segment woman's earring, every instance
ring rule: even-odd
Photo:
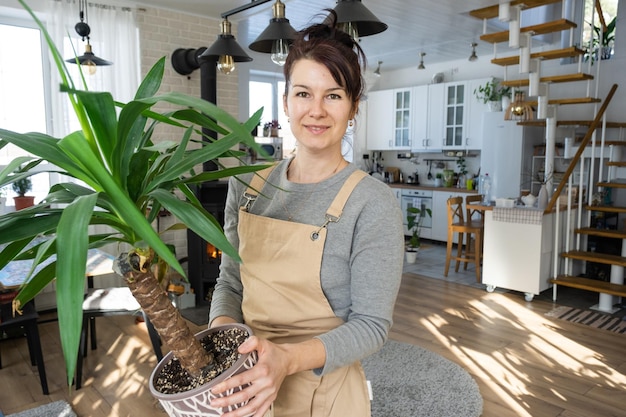
[[[348,127],[350,127],[350,128],[354,127],[354,119],[350,119],[348,122]]]

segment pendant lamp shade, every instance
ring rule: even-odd
[[[367,7],[362,4],[361,0],[338,0],[334,10],[337,14],[337,22],[340,27],[344,27],[346,32],[351,34],[355,38],[372,35],[385,31],[388,27],[388,25],[380,21]]]
[[[105,66],[112,65],[112,62],[106,60],[98,57],[93,53],[91,45],[88,42],[85,46],[85,50],[84,54],[78,57],[74,58],[67,59],[66,62],[72,63],[76,63],[77,60],[80,65],[90,65],[92,64],[98,66]]]
[[[252,61],[251,57],[247,55],[241,46],[236,42],[235,38],[231,33],[231,23],[226,19],[224,19],[221,24],[222,30],[217,39],[207,50],[198,57],[199,60],[208,60],[210,59],[217,60],[218,64],[218,68],[222,73],[227,74],[231,73],[235,68],[235,62],[247,62]]]
[[[285,18],[285,4],[278,0],[273,6],[273,17],[270,21],[268,27],[258,36],[256,40],[249,45],[249,48],[254,51],[264,53],[271,53],[271,60],[280,66],[284,65],[287,55],[289,51],[289,47],[296,37],[296,30],[290,25],[289,20]]]
[[[80,21],[75,25],[75,32],[81,37],[84,42],[86,38],[85,51],[83,55],[65,60],[66,62],[71,63],[78,64],[87,68],[89,74],[95,74],[97,66],[108,66],[114,63],[98,57],[93,53],[90,41],[90,34],[91,30],[90,27],[86,21],[86,17],[87,5],[86,0],[79,0],[79,17]]]

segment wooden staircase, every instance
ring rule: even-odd
[[[556,215],[554,242],[559,256],[551,270],[560,271],[547,281],[557,286],[572,287],[600,294],[599,310],[611,311],[613,296],[626,297],[626,286],[624,282],[624,269],[626,265],[626,207],[607,201],[593,201],[592,194],[611,189],[613,201],[626,201],[626,178],[618,178],[617,174],[626,168],[626,142],[620,133],[618,141],[605,139],[608,130],[617,128],[619,132],[626,128],[626,122],[605,122],[605,130],[600,129],[603,115],[617,87],[615,84],[604,102],[599,98],[590,96],[583,97],[547,98],[548,103],[556,110],[549,116],[560,127],[577,127],[588,128],[586,135],[557,188],[546,211]],[[600,164],[598,169],[601,180],[593,181],[593,174],[586,190],[579,186],[578,195],[586,195],[587,201],[580,204],[562,204],[559,198],[580,159],[589,164]],[[494,44],[494,57],[491,62],[504,68],[505,76],[502,85],[523,89],[529,86],[529,78],[507,80],[507,68],[521,64],[519,55],[497,56],[497,44],[509,40],[509,31],[492,33],[484,33],[479,39]],[[530,59],[538,61],[554,60],[564,58],[577,58],[581,69],[584,50],[574,46],[544,51],[530,51]],[[558,120],[556,109],[561,105],[580,105],[595,104],[594,120]],[[575,23],[564,18],[544,23],[519,28],[520,35],[526,33],[532,36],[554,32],[565,31],[577,27]],[[597,82],[592,74],[581,71],[575,73],[540,77],[540,85],[558,85],[576,82]],[[500,5],[495,5],[471,11],[469,15],[484,20],[497,18]],[[590,250],[587,246],[588,241],[599,240],[610,242],[606,247],[615,248],[622,244],[621,254],[605,253],[600,250]],[[561,2],[558,0],[543,0],[529,1],[510,1],[511,6],[517,5],[523,10]],[[616,222],[609,227],[595,227],[589,223],[596,218],[613,218]],[[599,268],[589,268],[593,264],[610,266],[610,276],[594,276],[593,272]],[[535,119],[518,124],[547,127],[547,119]],[[594,146],[594,159],[581,157],[586,146]],[[559,220],[559,216],[565,219],[578,218],[578,224],[570,226],[568,222]],[[560,243],[561,235],[570,235],[575,243],[570,246],[569,240]],[[538,101],[531,98],[525,101],[532,106],[537,106]],[[602,140],[596,142],[596,128],[601,132]],[[623,147],[623,152],[609,152],[617,147]],[[566,201],[574,201],[570,189]],[[586,91],[592,91],[589,83]],[[571,213],[578,209],[577,216]],[[603,103],[598,110],[598,103]],[[621,154],[623,158],[615,158]],[[556,300],[556,286],[554,296]]]

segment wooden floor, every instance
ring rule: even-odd
[[[461,284],[430,278],[423,278],[407,273],[404,277],[397,304],[391,339],[416,344],[433,351],[461,365],[476,379],[484,400],[484,417],[542,416],[581,417],[626,416],[626,336],[545,317],[545,313],[554,307],[554,303],[538,300],[528,303],[519,294],[488,292]],[[77,391],[67,389],[65,375],[55,322],[40,325],[43,340],[50,395],[42,395],[36,368],[30,366],[25,339],[1,342],[3,368],[0,372],[0,410],[8,414],[60,399],[68,400],[79,416],[165,416],[149,393],[147,381],[156,362],[143,324],[136,324],[131,317],[120,316],[98,319],[99,345],[86,359],[83,388]]]

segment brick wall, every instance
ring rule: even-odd
[[[200,97],[200,69],[187,76],[176,73],[171,64],[171,56],[174,50],[181,48],[193,48],[208,47],[215,41],[220,30],[220,20],[179,13],[167,10],[147,8],[137,12],[137,20],[140,32],[142,75],[146,74],[159,58],[166,56],[165,72],[160,92],[162,93],[174,91]],[[219,106],[233,115],[238,115],[238,81],[237,72],[228,76],[218,73],[217,80],[217,102]],[[187,255],[187,239],[186,230],[169,231],[163,235],[163,240],[176,246],[176,253],[179,258]],[[155,140],[176,140],[182,136],[182,130],[166,126],[161,126],[155,133]],[[171,216],[160,218],[159,225],[160,230],[165,230],[177,220]],[[162,111],[167,109],[166,105],[160,105],[156,110]],[[232,30],[236,37],[236,25],[233,24]]]

